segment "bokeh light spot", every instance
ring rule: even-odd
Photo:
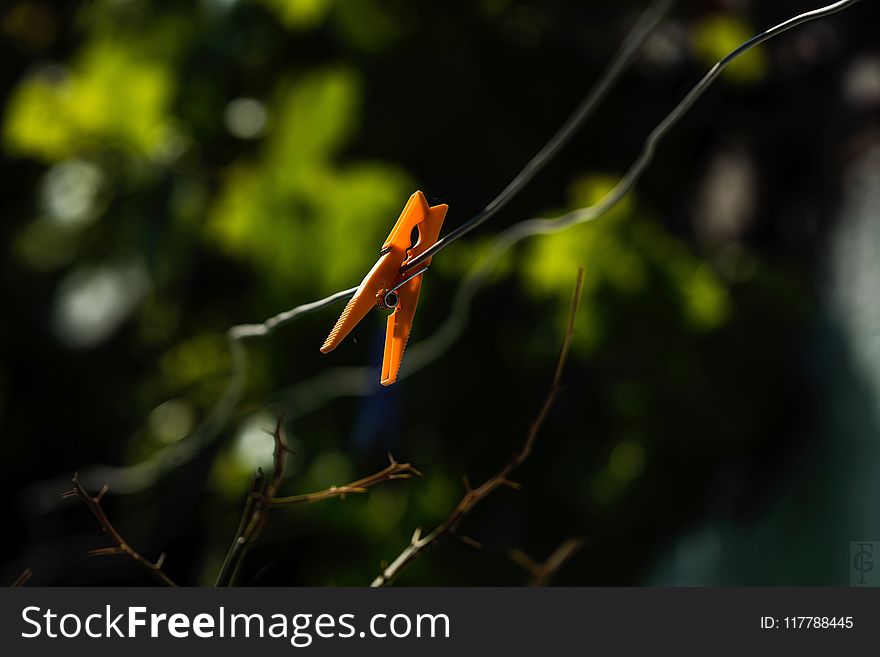
[[[270,468],[273,461],[274,442],[272,436],[267,430],[271,430],[275,421],[269,413],[260,413],[248,417],[241,425],[235,439],[234,448],[234,456],[239,465],[250,470],[255,470],[259,467]]]
[[[104,181],[104,174],[96,164],[80,159],[70,159],[53,166],[44,176],[41,188],[41,203],[49,219],[65,226],[77,227],[90,223],[97,215],[97,199]]]
[[[621,442],[615,446],[611,453],[609,460],[609,469],[616,477],[624,481],[630,481],[640,476],[645,469],[646,461],[646,455],[644,449],[641,444],[635,441],[628,440]]]
[[[251,98],[237,98],[228,104],[224,113],[225,125],[231,134],[242,139],[252,139],[260,136],[264,132],[267,121],[267,111],[265,105],[258,100]]]
[[[84,348],[97,345],[111,335],[140,303],[149,286],[147,275],[140,263],[134,262],[126,265],[76,269],[59,287],[54,309],[52,322],[55,333],[62,342],[72,347]]]

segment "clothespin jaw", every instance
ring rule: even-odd
[[[430,258],[423,262],[415,274],[401,273],[402,268],[437,242],[448,205],[429,206],[423,192],[417,191],[410,198],[380,251],[380,258],[363,280],[353,296],[349,301],[321,349],[324,354],[330,352],[341,342],[372,308],[393,309],[387,320],[385,348],[380,382],[386,386],[393,384],[396,380],[411,330],[420,291],[422,277],[430,262]],[[412,230],[418,228],[418,240],[412,245]]]

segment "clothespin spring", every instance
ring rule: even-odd
[[[396,291],[407,283],[425,272],[430,267],[426,265],[413,273],[407,276],[390,289],[380,295],[377,304],[380,309],[389,310],[395,308],[399,302],[399,298]]]

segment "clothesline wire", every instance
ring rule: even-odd
[[[457,240],[486,222],[508,203],[519,190],[532,179],[555,154],[567,143],[582,124],[593,108],[596,99],[601,98],[603,91],[601,82],[585,99],[559,131],[504,190],[479,213],[440,239],[431,247],[402,267],[403,272],[413,269]],[[834,14],[861,0],[841,0],[834,3],[793,17],[753,37],[736,48],[717,63],[652,133],[655,142],[662,138],[701,95],[722,70],[732,61],[758,45],[783,33],[805,22]],[[641,20],[642,28],[650,23],[654,14],[649,11]],[[624,44],[623,49],[634,47],[639,41],[631,38]],[[661,14],[668,6],[667,2],[653,9]]]

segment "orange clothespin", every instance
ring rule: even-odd
[[[430,207],[422,191],[416,191],[409,199],[380,252],[380,258],[363,280],[350,300],[321,348],[323,354],[332,351],[367,314],[372,308],[393,309],[387,320],[381,384],[387,386],[395,383],[412,326],[423,274],[430,264],[431,257],[421,263],[414,272],[401,273],[403,267],[436,243],[448,208],[445,204]],[[414,228],[418,229],[418,239],[413,245],[410,237]]]

